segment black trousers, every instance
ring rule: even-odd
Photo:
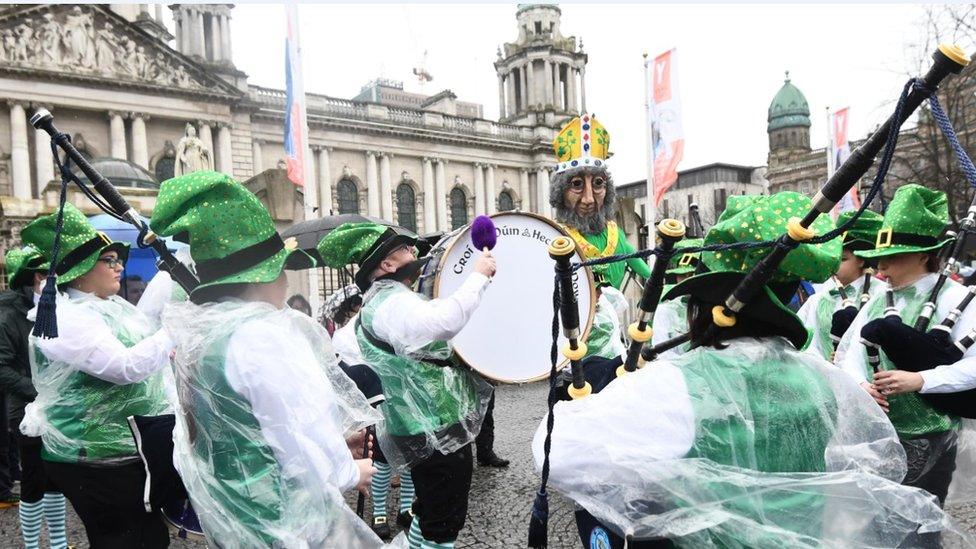
[[[494,435],[494,425],[493,412],[495,401],[495,395],[493,390],[478,436],[477,434],[475,442],[478,458],[483,459],[493,451]]]
[[[143,494],[146,477],[144,467],[141,462],[115,467],[96,467],[85,465],[44,461],[44,466],[48,474],[73,506],[83,523],[92,549],[153,549],[169,547],[169,533],[157,512],[146,513],[143,501]]]
[[[48,476],[41,456],[42,442],[41,437],[30,437],[17,433],[17,444],[19,451],[22,475],[21,484],[21,502],[26,503],[34,503],[42,500],[45,492],[58,492],[58,489]]]
[[[415,489],[415,499],[412,509],[424,538],[439,543],[455,541],[465,522],[472,476],[473,462],[471,445],[469,444],[458,450],[447,455],[437,452],[412,468],[411,473]]]
[[[903,484],[923,489],[937,497],[940,506],[944,505],[955,467],[957,451],[957,433],[953,430],[902,440],[901,443],[906,452],[908,468],[908,472]],[[939,532],[914,534],[902,543],[902,547],[941,548],[941,536]]]

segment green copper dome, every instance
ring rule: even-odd
[[[768,109],[768,131],[795,126],[811,127],[809,107],[806,98],[800,90],[792,84],[789,78],[789,73],[787,70],[784,84],[774,97]]]

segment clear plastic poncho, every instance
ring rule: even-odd
[[[356,330],[363,358],[381,379],[386,400],[380,407],[386,420],[376,432],[388,463],[397,468],[409,467],[427,458],[435,452],[451,453],[474,441],[480,430],[493,390],[492,386],[471,369],[457,363],[453,366],[435,365],[427,360],[452,360],[453,348],[449,341],[435,341],[416,335],[390,344],[396,354],[391,354],[375,346],[361,334],[363,329],[372,329],[373,315],[384,301],[399,292],[411,292],[418,300],[429,301],[426,296],[414,293],[402,283],[391,280],[380,280],[373,283],[364,297],[364,304],[359,313],[361,324]]]
[[[201,306],[186,302],[169,305],[162,320],[177,342],[176,367],[179,400],[174,434],[175,462],[210,543],[224,547],[380,547],[384,545],[345,503],[342,492],[356,486],[359,476],[344,436],[377,422],[380,417],[339,367],[326,333],[313,319],[288,308],[278,310],[267,304],[234,300]]]
[[[963,537],[929,493],[899,484],[906,471],[905,454],[890,423],[875,402],[844,373],[812,355],[794,350],[783,338],[766,338],[732,341],[725,350],[698,348],[674,359],[652,363],[637,372],[615,380],[600,393],[577,401],[556,403],[552,443],[550,484],[579,504],[619,534],[638,539],[669,538],[680,547],[895,547],[920,531]],[[533,442],[537,468],[541,466],[545,418]]]
[[[21,428],[23,434],[43,438],[45,458],[53,461],[110,464],[138,460],[135,444],[126,419],[131,415],[156,415],[170,412],[171,407],[168,399],[165,362],[168,349],[161,349],[158,357],[148,353],[141,361],[146,369],[150,370],[158,365],[160,369],[137,383],[116,384],[79,371],[75,359],[84,360],[97,349],[104,349],[107,338],[114,338],[129,348],[155,333],[156,329],[148,318],[119,296],[103,299],[79,292],[77,297],[70,298],[65,294],[58,294],[56,312],[60,337],[49,339],[30,338],[30,358],[33,382],[38,394],[34,401],[27,405]],[[37,311],[36,307],[27,315],[33,321]]]
[[[653,318],[651,345],[658,345],[668,340],[688,332],[687,307],[687,296],[682,296],[675,299],[659,302]],[[691,346],[688,342],[659,354],[660,359],[675,357],[687,352]]]

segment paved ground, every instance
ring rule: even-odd
[[[508,469],[483,469],[476,466],[467,525],[456,545],[460,548],[516,548],[525,547],[529,512],[538,486],[538,478],[533,469],[529,445],[531,438],[545,411],[545,382],[522,386],[503,386],[497,391],[496,413],[496,451],[513,462]],[[556,494],[550,497],[550,547],[555,549],[580,547],[573,522],[571,505]],[[21,547],[17,510],[2,510],[0,514],[0,549]],[[83,529],[76,516],[69,511],[68,531],[70,542],[81,548],[88,548]],[[976,505],[953,509],[952,513],[958,521],[972,532],[976,532]],[[206,546],[202,543],[174,540],[171,547],[179,549],[201,549]],[[396,500],[396,494],[391,494],[390,505]]]

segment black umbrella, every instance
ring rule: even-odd
[[[296,238],[299,248],[307,252],[321,264],[322,260],[316,248],[320,240],[332,230],[345,223],[356,223],[369,222],[389,226],[397,226],[392,222],[378,218],[356,214],[339,214],[305,221],[294,224],[282,232],[282,237],[286,239],[290,237]]]

